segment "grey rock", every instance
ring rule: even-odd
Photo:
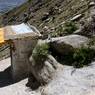
[[[65,66],[61,67],[59,68],[61,69],[58,69],[56,74],[53,79],[43,90],[41,95],[95,95],[95,63],[94,61],[91,65],[91,66],[86,67],[78,69],[74,69],[73,67],[63,65]]]
[[[74,21],[82,17],[82,14],[79,14],[77,15],[70,20],[73,21]]]
[[[66,53],[76,48],[81,48],[83,46],[87,46],[89,39],[86,37],[80,35],[76,35],[72,34],[74,35],[65,36],[63,37],[53,38],[51,43],[51,47],[57,51],[57,52],[61,54]]]
[[[30,72],[32,73],[39,83],[40,81],[41,84],[45,84],[48,83],[51,79],[52,81],[53,74],[55,73],[58,66],[58,62],[52,57],[54,56],[48,55],[48,58],[42,63],[39,62],[39,64],[34,63],[35,61],[35,59],[33,59],[32,55],[30,59],[32,59],[30,65],[31,63],[30,67],[31,65],[30,69],[31,68]],[[33,62],[33,60],[34,60],[34,61]]]
[[[80,31],[80,35],[87,36],[87,37],[91,37],[95,36],[95,9],[92,9],[90,13],[92,15],[86,20],[88,21],[85,21],[84,25],[81,26]]]
[[[81,29],[79,29],[75,31],[74,34],[76,34],[79,35],[77,34],[81,35],[81,31],[82,33]]]
[[[90,2],[89,6],[95,6],[95,2]]]
[[[59,64],[58,63],[52,55],[47,55],[47,58],[43,61],[38,61],[40,62],[36,61],[36,60],[33,56],[32,54],[30,58],[29,57],[30,63],[30,71],[34,76],[39,83],[44,84],[48,83],[51,79],[52,80],[53,75],[56,71],[57,67],[58,69]],[[45,41],[39,41],[37,45],[45,43]]]

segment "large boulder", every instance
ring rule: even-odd
[[[86,47],[89,41],[90,40],[86,37],[79,35],[73,35],[75,34],[67,36],[62,37],[52,38],[51,41],[52,39],[51,44],[51,48],[57,52],[63,55],[63,54],[67,53],[71,51],[73,51],[73,49],[78,48],[82,48],[80,47],[85,46]]]
[[[39,60],[40,56],[39,55],[36,59],[33,55],[33,53],[29,59],[30,61],[30,71],[38,82],[42,84],[46,84],[47,83],[51,80],[52,80],[53,75],[56,71],[59,66],[58,62],[57,62],[53,56],[48,54],[45,60],[43,62],[40,58]],[[39,43],[40,45],[44,43],[44,41],[39,41],[36,47],[35,48],[39,46]],[[35,52],[35,49],[34,50]]]
[[[78,69],[74,69],[73,67],[69,66],[65,66],[65,65],[59,69],[57,70],[56,74],[51,82],[44,88],[43,87],[42,94],[40,95],[95,95],[95,62],[93,62],[90,66]]]

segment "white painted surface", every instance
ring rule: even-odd
[[[30,27],[23,23],[22,24],[16,25],[11,26],[13,31],[17,34],[21,34],[28,33],[34,32],[33,31]]]

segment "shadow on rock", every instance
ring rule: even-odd
[[[27,82],[26,86],[32,88],[30,89],[34,90],[38,89],[41,85],[35,78],[32,74],[30,74],[28,80],[28,84]]]

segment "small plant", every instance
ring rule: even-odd
[[[94,57],[95,53],[95,51],[92,49],[88,47],[89,48],[83,47],[79,48],[81,49],[75,49],[75,51],[73,55],[74,64],[73,65],[78,68],[82,67],[86,65],[89,65]]]
[[[78,29],[75,23],[71,21],[69,21],[65,23],[64,28],[64,32],[66,32],[66,34],[71,34]]]
[[[28,0],[28,2],[31,2],[33,0]]]
[[[95,37],[92,37],[89,42],[88,45],[90,47],[95,45]]]
[[[64,30],[63,26],[61,25],[60,25],[57,30],[57,32],[60,34],[58,35],[63,34]]]
[[[71,34],[78,29],[78,28],[74,22],[70,21],[67,22],[66,21],[64,25],[60,25],[54,30],[56,31],[52,33],[53,38],[54,37],[66,35]]]
[[[70,52],[69,52],[66,54],[59,56],[61,55],[57,56],[57,60],[63,64],[70,65],[70,66],[74,66],[76,68],[80,68],[84,66],[88,66],[95,57],[95,50],[91,49],[90,47],[86,47],[82,46],[81,48],[77,48],[73,50]]]
[[[64,29],[62,25],[60,25],[54,30],[56,31],[51,34],[54,38],[55,37],[62,36],[64,33],[63,34],[64,30]]]
[[[39,62],[40,61],[44,61],[46,58],[49,52],[49,45],[46,43],[44,43],[44,44],[36,46],[36,47],[33,52],[33,57]]]

